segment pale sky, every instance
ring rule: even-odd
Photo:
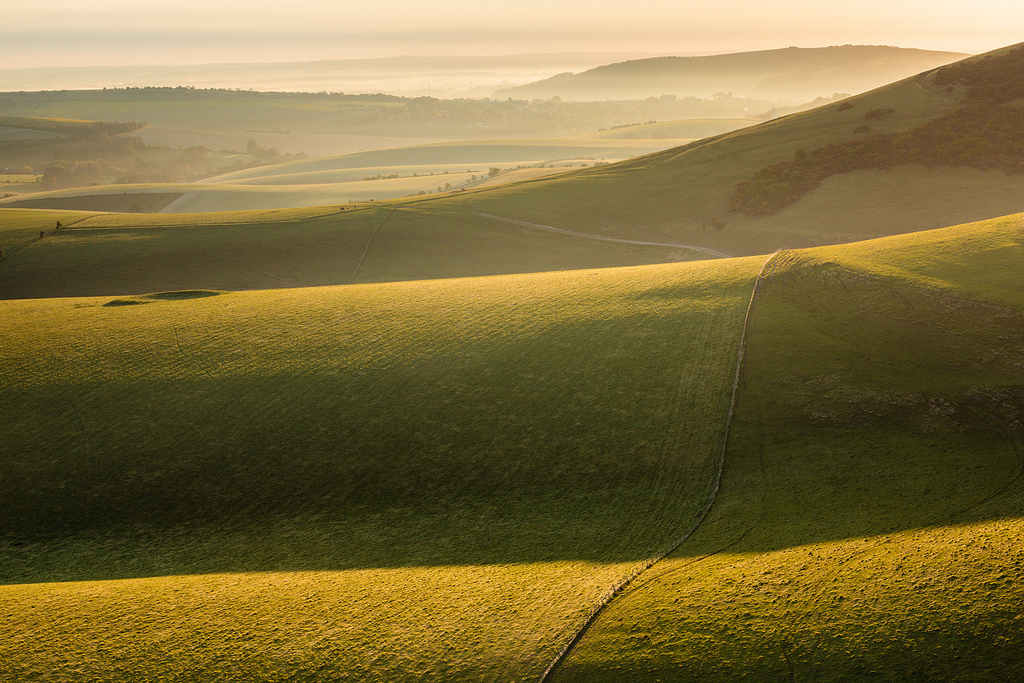
[[[5,0],[0,27],[0,69],[46,66],[295,61],[407,55],[493,55],[536,52],[586,51],[615,52],[629,51],[692,54],[798,46],[813,47],[839,44],[881,44],[974,53],[1024,41],[1024,0],[858,0],[705,0],[699,3],[676,0],[524,0],[506,1],[484,0],[340,0],[175,0],[153,4],[140,0]]]

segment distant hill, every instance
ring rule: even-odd
[[[858,93],[964,58],[966,54],[881,46],[845,45],[820,48],[789,48],[708,56],[676,57],[658,57],[611,64],[579,73],[566,73],[529,84],[497,91],[495,98],[547,99],[557,96],[565,100],[585,101],[638,99],[668,95],[710,97],[717,93],[731,93],[736,96],[761,97],[780,101],[803,102],[837,92]]]
[[[1013,172],[1013,160],[1023,158],[1018,87],[1022,46],[1016,45],[965,60],[957,64],[984,64],[986,68],[967,71],[952,65],[922,73],[846,100],[631,160],[526,183],[434,200],[436,209],[473,211],[604,236],[685,243],[737,254],[767,253],[775,249],[845,242],[987,219],[1024,210],[1024,173]],[[762,172],[801,157],[828,160],[836,148],[866,163],[843,162],[829,167],[817,186],[773,213],[754,215],[743,212],[734,199],[739,191],[758,190]],[[911,154],[886,153],[886,146],[896,142]],[[803,183],[793,176],[769,192],[788,193],[785,183]],[[766,186],[780,179],[773,174]]]

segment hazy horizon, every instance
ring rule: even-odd
[[[501,6],[461,0],[446,0],[431,4],[396,0],[385,7],[328,3],[323,0],[296,0],[286,6],[265,1],[222,0],[214,6],[194,0],[181,0],[172,6],[144,6],[125,0],[98,0],[85,6],[70,0],[41,0],[8,8],[0,34],[0,70],[45,67],[260,63],[415,56],[486,56],[571,52],[674,54],[683,55],[735,52],[792,46],[813,47],[848,44],[871,44],[971,53],[987,51],[1024,40],[1024,6],[1012,0],[981,0],[973,4],[904,0],[893,3],[857,3],[786,0],[770,4],[748,0],[722,0],[712,6],[689,7],[662,0],[626,5],[608,0],[556,4],[531,0]]]

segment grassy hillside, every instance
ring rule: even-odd
[[[708,255],[682,247],[603,241],[549,231],[475,214],[448,214],[429,211],[429,201],[395,209],[369,205],[304,209],[191,214],[112,214],[93,216],[31,245],[0,262],[0,299],[131,294],[184,289],[240,290],[406,280],[632,265],[704,258]],[[12,214],[28,222],[10,221],[24,231],[38,230],[35,213],[2,208],[0,217]]]
[[[236,182],[240,180],[261,178],[265,176],[366,168],[412,167],[428,164],[438,170],[445,167],[455,170],[466,164],[498,164],[533,163],[572,158],[612,159],[616,160],[644,154],[671,146],[673,138],[665,140],[592,139],[586,136],[579,137],[465,141],[446,142],[372,150],[337,156],[296,161],[271,167],[258,168],[229,173],[210,180],[216,182]]]
[[[569,100],[639,99],[667,95],[709,97],[716,93],[732,93],[739,96],[757,96],[779,101],[801,102],[838,92],[859,93],[968,56],[963,54],[909,49],[886,46],[846,45],[821,48],[793,48],[704,56],[678,57],[657,57],[600,66],[580,73],[565,73],[540,81],[498,91],[494,97],[537,98],[546,99],[556,96]]]
[[[150,678],[247,680],[275,676],[301,680],[534,680],[612,589],[691,525],[712,484],[742,317],[760,257],[594,271],[305,289],[223,292],[211,285],[154,294],[0,302],[5,353],[0,358],[0,392],[10,428],[0,449],[0,603],[14,634],[0,643],[0,677],[75,681]],[[611,602],[555,674],[555,680],[665,680],[806,677],[821,680],[1018,676],[1024,495],[1024,379],[1018,341],[1024,334],[1024,301],[1020,288],[1024,215],[987,223],[776,255],[757,297],[721,490],[710,515],[690,540]],[[407,247],[432,200],[403,209],[268,212],[256,231],[250,213],[216,215],[217,225],[192,223],[196,217],[148,216],[130,229],[119,216],[95,216],[18,253],[115,274],[115,263],[139,264],[129,246],[205,240],[211,263],[182,261],[200,273],[236,252],[231,230],[281,242],[315,234],[319,260],[352,239],[346,272],[369,268],[375,251]],[[105,267],[91,267],[81,244],[88,227],[123,251]],[[492,219],[462,216],[469,235]],[[71,272],[44,281],[84,286]]]
[[[1015,100],[1024,100],[1024,46],[985,59],[959,63],[939,70],[930,81],[933,87],[945,88],[947,93],[957,93],[962,107],[909,129],[872,133],[872,126],[864,122],[853,129],[862,138],[796,152],[793,159],[762,168],[751,179],[740,183],[732,197],[731,209],[750,215],[770,214],[798,200],[828,177],[864,169],[886,170],[906,165],[964,167],[985,171],[997,170],[1009,175],[1024,173],[1024,144],[1020,141],[1024,127],[1024,110],[1012,105]],[[896,113],[892,106],[865,111],[860,119],[872,123]]]
[[[804,247],[941,227],[953,223],[991,218],[1020,211],[1024,174],[1008,175],[1000,170],[945,165],[895,165],[887,169],[867,169],[831,176],[797,202],[773,214],[752,216],[730,210],[737,186],[768,166],[792,160],[800,149],[808,152],[864,138],[857,128],[868,123],[873,134],[902,134],[971,106],[960,87],[934,83],[936,72],[929,72],[848,100],[617,164],[439,201],[448,210],[477,211],[596,234],[697,244],[736,254],[766,253],[780,247]],[[868,112],[892,109],[886,115],[866,120]],[[968,126],[958,134],[968,138],[979,134]],[[996,91],[1009,87],[995,82]]]
[[[990,92],[986,97],[1006,100],[997,106],[1013,114],[1015,81],[975,74],[970,85],[945,76],[962,72],[941,70],[926,73],[844,101],[614,164],[467,193],[435,195],[434,208],[447,213],[486,214],[605,237],[698,246],[732,254],[766,253],[780,247],[793,248],[866,239],[1020,212],[1024,174],[1003,171],[1017,166],[1001,163],[993,167],[962,162],[961,155],[988,148],[980,142],[991,138],[991,120],[971,114],[979,105],[970,92]],[[474,163],[500,168],[545,159],[632,153],[659,140],[573,140],[493,141],[419,146],[308,160],[228,174],[213,180],[232,189],[203,185],[194,198],[182,198],[177,210],[221,210],[292,205],[366,198],[383,199],[382,186],[364,186],[351,198],[340,186],[305,187],[303,180],[347,177],[352,169],[451,164],[454,172]],[[939,135],[955,119],[954,140],[968,141],[961,151],[942,148],[942,155],[908,154],[871,164],[833,164],[827,173],[764,183],[766,192],[785,198],[805,179],[810,183],[797,201],[786,203],[769,215],[736,211],[737,187],[757,187],[758,175],[766,169],[783,168],[802,158],[831,160],[828,150],[846,150],[857,159],[874,155],[862,128],[867,126],[870,139],[925,140],[924,133]],[[999,118],[1000,139],[1016,139],[1020,116]],[[1009,48],[993,53],[994,65],[1014,52]],[[1019,161],[1019,151],[1011,144],[1000,153]],[[403,181],[396,193],[412,189]],[[256,185],[262,177],[274,185]],[[299,183],[286,190],[288,180]]]
[[[0,302],[5,353],[0,358],[0,394],[8,429],[0,449],[0,604],[9,632],[0,644],[0,678],[50,681],[169,679],[180,680],[516,680],[535,678],[607,591],[645,559],[685,531],[708,494],[719,448],[743,313],[761,258],[595,271],[345,287],[224,293],[208,290],[112,297]]]
[[[1024,174],[939,159],[931,166],[889,163],[883,168],[857,168],[823,177],[815,188],[770,215],[749,215],[733,210],[736,189],[765,169],[850,142],[864,139],[856,130],[871,112],[886,112],[869,120],[874,135],[908,137],[977,106],[969,94],[977,89],[1012,96],[1014,82],[966,85],[941,79],[933,71],[839,103],[615,164],[595,166],[535,179],[527,172],[496,176],[493,181],[518,180],[496,186],[478,179],[470,191],[437,193],[453,176],[437,175],[443,160],[464,172],[460,159],[494,159],[488,166],[504,165],[498,159],[543,154],[577,155],[595,141],[500,141],[421,146],[309,160],[228,174],[208,183],[164,187],[187,193],[168,208],[175,211],[208,211],[301,204],[347,204],[348,199],[380,199],[389,187],[393,194],[435,193],[415,201],[404,198],[389,220],[360,213],[328,217],[335,209],[310,209],[315,231],[276,232],[282,238],[271,245],[261,227],[268,214],[231,218],[233,224],[250,220],[260,237],[255,251],[245,230],[224,231],[134,232],[142,226],[217,226],[219,217],[103,219],[104,228],[125,227],[121,235],[147,235],[147,241],[98,239],[114,233],[75,233],[76,237],[22,253],[19,263],[5,263],[21,296],[85,293],[141,292],[206,286],[187,263],[204,262],[217,274],[211,287],[225,289],[343,284],[356,274],[356,281],[444,277],[661,262],[723,253],[737,255],[860,240],[1020,212]],[[432,159],[434,176],[309,185],[301,181],[348,178],[364,169],[394,169],[387,164],[413,164]],[[102,279],[101,262],[126,279],[82,290],[60,286],[70,269],[81,282]],[[318,215],[338,224],[328,230],[338,239],[321,260],[316,245],[325,228]],[[118,254],[132,255],[131,263],[150,264],[128,276]],[[81,268],[67,247],[87,249],[89,267]],[[598,145],[644,145],[652,141],[600,140]],[[204,252],[215,234],[217,259]],[[997,106],[1013,110],[1014,100]],[[959,133],[971,139],[970,125]],[[965,124],[980,120],[966,115]],[[354,268],[365,251],[363,266]]]
[[[682,550],[612,602],[552,680],[617,681],[779,679],[848,680],[1018,680],[1024,675],[1020,605],[1024,602],[1024,363],[1019,342],[1024,335],[1024,298],[1020,286],[1024,253],[1024,215],[990,222],[851,245],[780,253],[755,303],[744,374],[720,495],[707,522]]]

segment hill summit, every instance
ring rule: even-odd
[[[566,73],[529,84],[497,91],[495,98],[548,99],[556,96],[566,100],[587,101],[640,99],[665,95],[711,97],[716,93],[731,93],[737,96],[759,97],[796,103],[808,101],[837,92],[858,93],[967,57],[959,53],[930,51],[886,46],[844,45],[819,48],[788,47],[780,49],[705,56],[661,57],[627,61],[599,67],[575,74]]]

